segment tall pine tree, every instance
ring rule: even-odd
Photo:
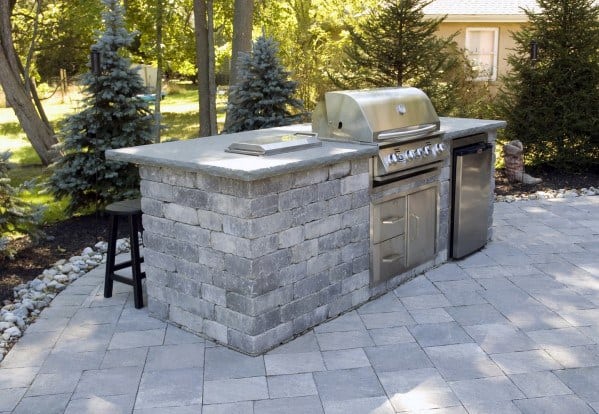
[[[263,35],[254,42],[251,54],[241,54],[239,60],[238,77],[241,81],[230,89],[231,97],[228,110],[227,128],[223,132],[228,133],[267,128],[288,125],[301,121],[303,106],[301,101],[293,97],[297,87],[297,82],[288,79],[290,74],[284,68],[277,57],[278,45],[272,38]]]
[[[454,40],[457,32],[446,38],[438,37],[436,33],[444,18],[430,19],[425,17],[423,9],[433,1],[413,0],[385,0],[370,11],[356,27],[348,27],[351,41],[345,50],[342,73],[330,75],[339,87],[349,88],[411,86],[423,89],[430,97],[438,111],[443,114],[455,114],[455,109],[465,104],[459,101],[463,89],[471,87],[472,72],[463,52],[458,49]]]
[[[599,5],[594,5],[594,0],[537,0],[541,12],[526,11],[530,24],[520,31],[512,34],[516,44],[515,52],[509,56],[508,61],[512,68],[511,73],[505,78],[500,103],[502,115],[507,121],[506,135],[508,139],[519,139],[526,145],[528,161],[533,164],[547,164],[562,168],[581,169],[599,165]],[[529,51],[533,39],[539,44],[538,61],[531,62]]]
[[[113,201],[138,196],[139,176],[136,167],[131,164],[107,160],[104,154],[105,150],[146,144],[152,141],[152,116],[147,103],[136,96],[144,92],[143,81],[135,70],[131,69],[130,60],[122,55],[123,50],[131,44],[133,37],[124,27],[123,9],[118,0],[102,0],[107,10],[102,14],[105,29],[92,49],[99,52],[101,65],[99,73],[88,72],[83,77],[83,83],[86,96],[83,110],[67,118],[62,126],[59,136],[61,140],[60,149],[63,157],[55,164],[55,169],[50,179],[50,189],[57,198],[69,197],[68,211],[72,213],[90,207],[97,209]]]

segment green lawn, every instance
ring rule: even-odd
[[[33,204],[41,204],[47,207],[43,220],[48,223],[59,221],[67,218],[65,214],[66,200],[56,200],[44,190],[43,181],[51,175],[49,169],[42,166],[40,160],[28,140],[11,108],[0,108],[0,152],[11,151],[9,178],[12,185],[16,186],[26,181],[35,180],[36,184],[33,191],[27,191],[22,194],[23,198]],[[161,141],[197,138],[199,128],[198,105],[198,98],[197,89],[191,84],[183,85],[177,84],[168,89],[167,95],[161,102],[162,126]],[[44,107],[55,131],[59,129],[60,121],[70,114],[77,112],[80,102],[73,101],[65,104],[45,104]],[[218,122],[221,127],[224,122],[226,103],[226,96],[220,94],[217,103],[217,110]]]

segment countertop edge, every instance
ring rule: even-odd
[[[450,140],[476,134],[494,131],[506,127],[507,122],[502,120],[485,120],[465,118],[459,118],[441,117],[441,132],[444,132],[444,140]]]
[[[353,151],[326,155],[283,165],[278,165],[270,167],[265,167],[250,171],[244,170],[236,170],[225,167],[201,164],[196,162],[176,161],[161,159],[151,156],[146,156],[138,154],[129,154],[120,150],[107,150],[105,154],[107,159],[118,161],[134,163],[139,165],[161,167],[199,173],[204,173],[208,175],[245,181],[253,181],[300,171],[322,166],[331,165],[340,162],[372,157],[378,153],[378,147],[374,145],[350,144],[344,143],[344,149],[348,144],[357,149]]]

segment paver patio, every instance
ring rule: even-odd
[[[0,413],[102,413],[167,414],[277,413],[337,414],[390,413],[599,413],[599,196],[495,204],[493,241],[481,251],[461,261],[446,263],[394,290],[259,357],[246,356],[149,317],[146,309],[135,310],[130,286],[116,283],[113,298],[102,297],[103,267],[96,268],[64,290],[40,316],[0,364]]]

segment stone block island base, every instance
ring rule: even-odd
[[[450,200],[448,193],[449,166],[440,181],[442,222],[437,224],[437,252],[430,261],[374,286],[371,277],[371,208],[374,195],[369,167],[370,159],[379,152],[376,145],[323,141],[322,146],[287,153],[261,157],[224,152],[231,143],[274,134],[309,131],[310,126],[295,126],[106,151],[107,158],[139,164],[141,179],[147,293],[150,314],[249,355],[261,354],[328,319],[335,317],[395,287],[407,279],[447,260],[447,219]],[[441,121],[447,140],[474,133],[488,133],[489,142],[494,140],[496,129],[505,124],[498,121],[459,120],[446,118]]]
[[[306,171],[252,181],[243,181],[159,167],[140,167],[147,281],[150,312],[162,319],[168,319],[195,332],[202,333],[221,343],[250,354],[261,353],[305,330],[369,299],[369,179],[367,159],[342,162]]]

